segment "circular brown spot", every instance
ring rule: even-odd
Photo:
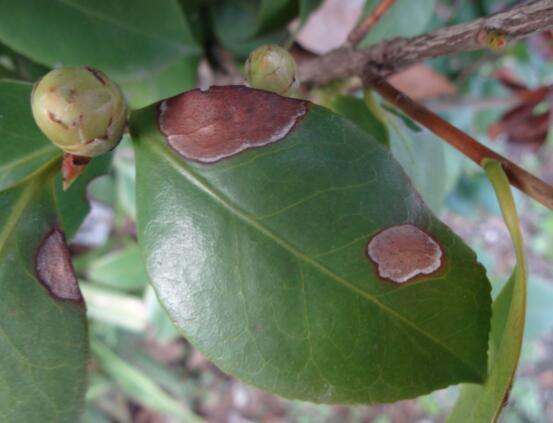
[[[379,276],[397,283],[405,283],[419,274],[429,275],[440,268],[443,254],[440,245],[426,233],[412,224],[403,224],[390,227],[376,234],[368,244],[367,252],[371,260],[377,264]]]

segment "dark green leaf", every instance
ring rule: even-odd
[[[59,191],[60,181],[56,176],[61,165],[61,151],[51,145],[36,127],[30,112],[31,85],[12,81],[0,81],[0,161],[1,165],[0,208],[0,321],[0,372],[2,379],[0,386],[0,417],[7,422],[32,422],[37,421],[70,422],[76,421],[81,410],[86,384],[86,369],[88,358],[88,337],[85,311],[71,266],[68,250],[64,243],[63,228],[74,232],[88,210],[85,204],[85,182],[99,171],[109,158],[99,160],[82,176],[82,180],[64,194]]]
[[[34,123],[30,106],[31,84],[5,80],[0,82],[0,190],[7,188],[33,172],[55,157],[60,156],[60,150],[50,143]]]
[[[227,0],[213,3],[211,7],[211,15],[216,34],[220,42],[226,47],[240,56],[246,57],[251,51],[260,45],[282,41],[286,34],[286,24],[298,13],[297,2],[290,0]]]
[[[284,139],[208,164],[183,159],[170,148],[159,130],[156,107],[135,113],[130,124],[137,151],[137,202],[139,238],[148,271],[162,303],[187,338],[222,369],[253,384],[284,396],[318,402],[365,403],[391,401],[418,395],[461,381],[483,381],[486,371],[486,353],[490,314],[489,286],[484,271],[469,248],[427,209],[390,153],[364,131],[329,110],[242,87],[223,87],[206,92],[192,91],[184,103],[193,109],[197,100],[200,111],[177,109],[175,116],[191,116],[180,123],[182,132],[216,137],[205,141],[217,146],[235,141],[236,132],[249,140],[261,130],[284,135],[274,122],[287,116],[289,109],[307,107],[307,112]],[[415,225],[439,242],[445,258],[443,270],[402,285],[380,277],[367,255],[367,243],[383,229],[408,223]],[[174,113],[169,105],[161,115]],[[248,107],[247,98],[251,98],[256,107]]]
[[[6,190],[0,192],[0,314],[0,372],[2,379],[0,386],[0,417],[7,422],[75,422],[81,412],[86,386],[86,369],[88,358],[88,342],[87,325],[84,304],[80,301],[76,280],[70,269],[70,258],[59,228],[60,220],[55,208],[54,191],[54,167],[47,165],[44,169]]]
[[[350,96],[340,96],[333,97],[329,105],[332,110],[341,115],[349,119],[363,129],[377,141],[384,145],[388,145],[389,139],[388,141],[389,136],[387,128],[382,122],[368,107],[364,100]]]
[[[516,209],[507,177],[498,161],[487,160],[483,163],[487,174],[496,192],[502,211],[505,222],[511,235],[517,259],[517,264],[512,276],[493,304],[493,316],[491,326],[489,367],[487,381],[482,385],[469,385],[463,386],[458,400],[448,420],[452,423],[468,421],[478,423],[496,422],[502,409],[506,405],[518,363],[523,339],[525,321],[526,303],[527,268],[522,237]]]
[[[85,0],[55,0],[38,2],[31,0],[0,0],[0,10],[10,12],[0,14],[0,40],[17,51],[40,63],[53,67],[61,64],[65,66],[90,65],[101,69],[123,86],[130,86],[131,105],[144,105],[157,99],[132,91],[141,80],[146,85],[150,95],[160,93],[167,94],[167,84],[173,93],[190,88],[186,83],[186,77],[180,86],[173,76],[189,65],[183,63],[184,57],[196,57],[200,50],[176,0],[165,0],[158,2],[146,0],[97,0],[93,2]]]

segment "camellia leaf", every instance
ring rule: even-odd
[[[387,147],[389,143],[389,135],[387,127],[384,124],[369,108],[365,101],[362,99],[351,96],[337,95],[329,102],[329,107],[334,111],[342,116],[346,117],[373,136],[375,140],[380,142]]]
[[[226,0],[211,4],[211,14],[215,31],[219,40],[226,48],[239,55],[246,57],[252,50],[261,45],[282,41],[286,34],[283,30],[288,22],[298,14],[301,7],[307,11],[308,4],[298,7],[297,1],[285,0]]]
[[[490,288],[484,271],[469,248],[428,210],[395,160],[377,141],[346,119],[313,104],[239,86],[191,91],[133,114],[130,128],[137,150],[137,206],[139,239],[149,275],[164,307],[188,339],[222,369],[246,381],[286,397],[329,403],[386,402],[419,395],[461,381],[481,382],[486,376],[486,354],[490,315]]]
[[[33,172],[43,165],[61,154],[60,150],[49,142],[34,123],[30,106],[31,84],[6,80],[0,80],[0,190],[7,188]]]
[[[408,37],[418,35],[424,31],[434,15],[436,0],[421,0],[415,1],[403,0],[399,0],[381,17],[379,21],[359,44],[360,47],[365,47],[383,40],[400,36]],[[366,15],[372,11],[379,4],[380,0],[367,0],[364,9]]]
[[[82,408],[86,382],[88,354],[88,335],[85,309],[73,270],[63,232],[74,232],[88,211],[85,194],[86,182],[106,169],[110,160],[109,155],[94,161],[81,178],[68,192],[62,194],[59,173],[61,162],[61,151],[50,144],[35,125],[30,112],[31,84],[0,80],[0,167],[3,171],[0,188],[0,304],[0,373],[2,380],[0,387],[0,420],[10,422],[32,422],[36,421],[75,422]]]
[[[160,2],[152,2],[148,0],[99,0],[91,2],[86,0],[56,0],[41,2],[29,0],[0,0],[0,9],[9,12],[0,14],[0,40],[8,46],[42,64],[52,67],[61,65],[68,66],[90,65],[99,68],[128,90],[132,106],[142,106],[152,101],[158,92],[169,96],[189,87],[186,77],[180,82],[174,77],[177,72],[189,72],[188,65],[182,59],[196,57],[200,51],[177,0],[164,0]]]
[[[517,265],[510,279],[494,302],[491,328],[488,378],[483,386],[470,384],[463,387],[458,400],[448,420],[449,423],[464,422],[484,423],[497,421],[501,411],[507,402],[519,360],[524,331],[526,310],[527,270],[523,241],[515,205],[508,180],[499,161],[487,160],[482,164],[496,192],[506,225],[511,235],[517,260]]]
[[[0,372],[2,379],[0,386],[0,417],[7,422],[75,422],[82,408],[86,384],[86,368],[88,357],[88,339],[85,309],[73,270],[56,209],[54,195],[54,176],[60,161],[56,159],[17,184],[0,192],[0,314],[1,318],[0,331]]]

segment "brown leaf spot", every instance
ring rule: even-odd
[[[441,267],[443,253],[439,244],[431,237],[413,224],[403,224],[389,227],[375,235],[368,244],[367,252],[371,260],[377,265],[379,276],[400,284],[406,282],[419,275],[429,275]]]
[[[59,299],[78,302],[82,302],[82,297],[74,271],[70,257],[69,250],[65,242],[63,233],[58,229],[52,229],[46,236],[39,248],[36,257],[35,267],[38,278],[53,296]]]
[[[225,86],[221,87],[213,87],[207,91],[193,90],[171,98],[160,104],[159,126],[169,145],[183,157],[205,163],[212,163],[250,148],[261,147],[275,142],[283,138],[291,131],[298,119],[307,112],[306,102],[279,96],[275,94],[242,86]]]

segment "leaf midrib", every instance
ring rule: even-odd
[[[329,277],[336,282],[369,301],[405,325],[412,328],[444,350],[457,360],[467,366],[480,380],[482,376],[481,372],[470,363],[458,356],[449,348],[438,339],[413,323],[393,309],[382,303],[374,296],[362,290],[353,284],[338,275],[313,258],[305,254],[285,240],[281,238],[255,220],[252,216],[233,204],[221,193],[215,189],[206,181],[195,173],[184,161],[180,161],[167,149],[159,142],[151,142],[146,144],[151,148],[173,167],[176,171],[182,175],[197,188],[209,196],[222,206],[247,224],[256,229],[278,244],[290,253]]]

